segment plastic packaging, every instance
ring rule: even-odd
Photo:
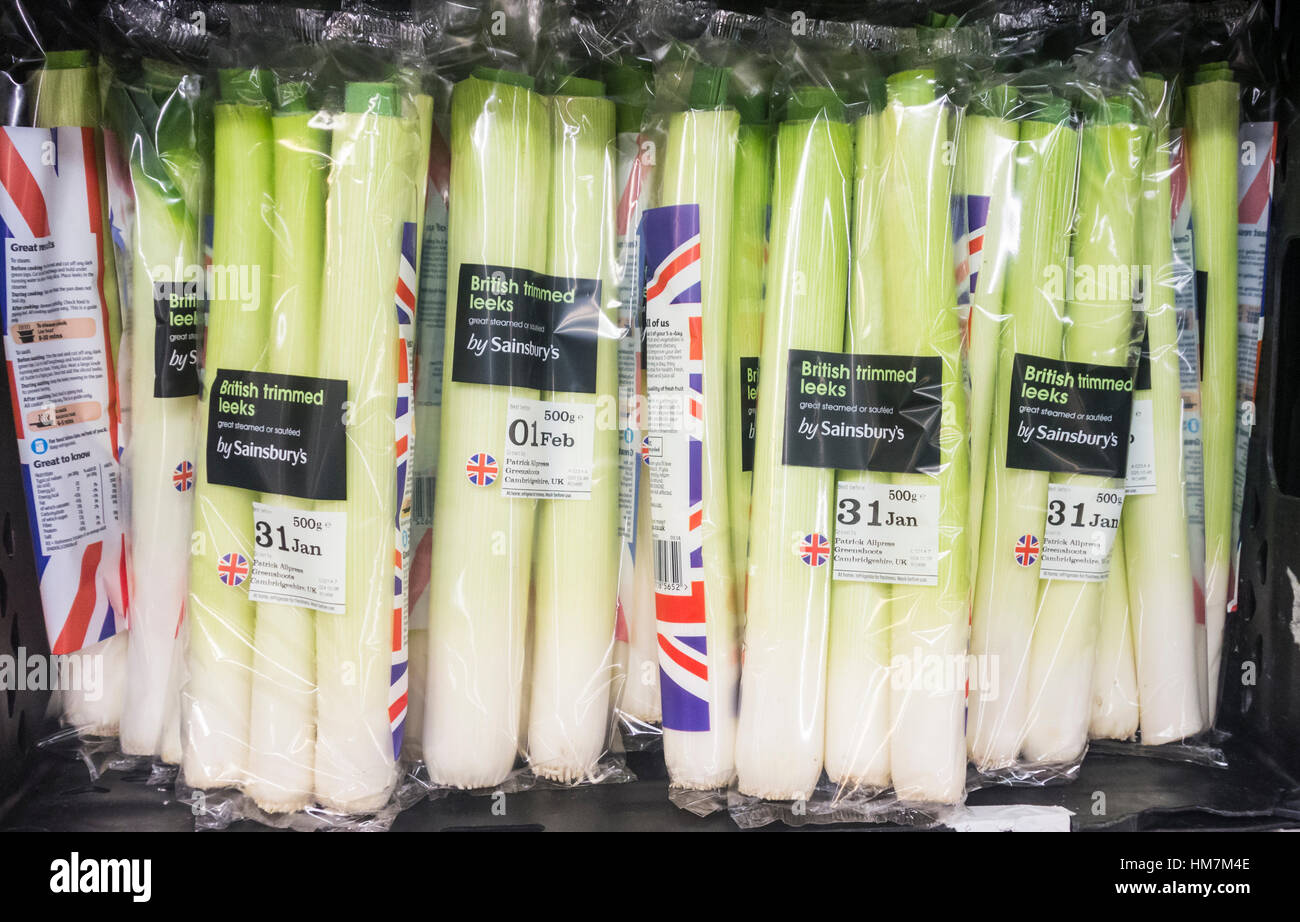
[[[92,736],[116,736],[121,718],[125,679],[128,586],[125,567],[126,508],[120,462],[122,435],[116,367],[122,329],[105,178],[99,72],[93,36],[70,5],[19,2],[0,13],[0,30],[5,35],[3,156],[0,177],[6,255],[6,287],[0,295],[0,315],[29,520],[36,552],[40,592],[51,656],[45,660],[47,686],[61,691],[62,720],[68,728]],[[50,278],[58,278],[67,297],[49,298]]]
[[[231,65],[220,70],[213,114],[213,241],[199,416],[200,433],[190,574],[188,679],[183,691],[183,786],[201,824],[221,824],[241,815],[291,825],[367,825],[390,817],[406,708],[406,569],[409,535],[410,369],[419,220],[432,109],[413,64],[424,54],[420,36],[368,13],[334,14],[231,8]]]
[[[105,96],[105,116],[111,128],[109,168],[112,212],[119,232],[124,336],[119,375],[127,435],[123,459],[130,510],[129,553],[130,600],[126,682],[120,736],[121,750],[127,755],[158,757],[168,765],[180,762],[180,689],[183,667],[181,628],[185,608],[195,477],[199,380],[199,337],[205,303],[204,250],[211,163],[211,97],[193,60],[204,44],[189,24],[167,17],[154,5],[122,0],[107,10],[119,36]]]
[[[618,341],[621,336],[615,221],[615,107],[601,81],[585,75],[593,61],[569,60],[558,45],[559,68],[545,68],[542,84],[507,55],[493,57],[496,67],[479,66],[456,84],[451,97],[451,168],[447,329],[429,609],[429,648],[423,754],[430,782],[437,787],[481,789],[542,779],[567,784],[628,779],[614,745],[613,705],[619,682],[613,661],[619,568]],[[517,774],[521,756],[530,772]]]

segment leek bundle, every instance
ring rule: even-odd
[[[500,482],[478,487],[463,474],[468,458],[485,452],[501,462],[510,396],[537,397],[537,391],[452,381],[454,337],[446,337],[442,417],[430,590],[426,707],[423,740],[424,756],[433,782],[460,788],[479,788],[498,784],[510,774],[519,748],[529,594],[536,501],[500,497]],[[454,87],[451,108],[452,175],[449,196],[454,213],[449,232],[447,330],[455,330],[458,307],[457,287],[461,265],[488,264],[542,271],[548,255],[543,216],[548,214],[551,168],[550,115],[546,101],[532,90],[531,78],[512,73],[483,71]]]
[[[1125,368],[1128,364],[1132,327],[1132,289],[1123,285],[1130,273],[1104,270],[1108,267],[1132,267],[1137,255],[1137,217],[1145,136],[1125,102],[1114,100],[1104,103],[1082,129],[1077,222],[1072,248],[1075,271],[1089,266],[1097,279],[1092,291],[1079,285],[1065,312],[1068,322],[1064,340],[1064,358],[1068,361]],[[1071,763],[1080,757],[1087,741],[1095,654],[1102,596],[1106,583],[1053,579],[1042,583],[1029,654],[1029,715],[1022,752],[1027,761],[1038,763]],[[1055,474],[1053,482],[1104,487],[1122,486],[1122,481],[1077,474]]]
[[[593,778],[607,738],[619,563],[618,518],[618,428],[599,419],[595,427],[590,498],[543,500],[538,508],[531,688],[527,739],[529,762],[536,774],[566,783]],[[550,102],[552,118],[551,199],[547,273],[558,278],[595,278],[601,282],[595,393],[544,392],[543,400],[594,408],[613,405],[618,389],[618,340],[611,334],[616,330],[613,150],[616,114],[600,82],[570,77]]]
[[[189,681],[185,692],[183,773],[186,783],[198,789],[243,784],[248,766],[254,606],[248,597],[248,575],[234,572],[242,566],[251,571],[254,554],[252,506],[246,490],[207,482],[206,449],[213,383],[220,369],[265,371],[270,330],[273,235],[263,213],[273,195],[273,129],[264,71],[226,70],[220,73],[220,101],[214,106],[214,195],[213,264],[247,273],[254,296],[247,304],[240,298],[240,285],[229,283],[210,294],[205,355],[204,391],[199,402],[199,443],[196,455],[195,527],[191,547],[189,586]],[[219,568],[223,561],[228,565],[225,578]]]
[[[81,127],[99,128],[101,123],[100,93],[96,66],[90,51],[49,52],[42,68],[37,70],[29,80],[29,92],[33,100],[33,125],[38,128]],[[70,725],[91,735],[115,735],[118,731],[123,709],[128,641],[127,631],[118,633],[69,655],[81,658],[87,667],[91,657],[102,659],[103,685],[100,696],[93,701],[80,689],[66,689],[63,693],[64,720]],[[107,201],[102,136],[95,131],[95,148],[102,221],[100,263],[102,270],[102,292],[106,308],[107,330],[112,352],[108,359],[115,365],[121,330],[121,317]]]
[[[744,609],[753,469],[744,465],[745,434],[752,421],[745,411],[745,391],[755,385],[745,378],[745,360],[758,358],[761,346],[768,215],[771,195],[771,133],[763,119],[762,97],[741,99],[742,122],[738,133],[732,227],[729,316],[730,332],[727,383],[727,410],[730,507],[738,599]],[[748,441],[755,440],[751,431]]]
[[[740,715],[736,747],[736,769],[740,793],[769,799],[802,800],[809,798],[823,768],[826,662],[831,575],[825,555],[831,542],[834,470],[784,464],[784,453],[790,349],[839,351],[844,337],[844,308],[848,290],[849,223],[854,174],[852,133],[843,116],[843,105],[829,88],[795,88],[785,119],[777,129],[767,313],[763,328],[753,492],[761,499],[752,510]]]
[[[1062,286],[1052,286],[1049,279],[1065,277],[1075,197],[1079,137],[1063,100],[1035,100],[1036,112],[1022,123],[1017,153],[1014,194],[1021,210],[1011,243],[1004,311],[1009,319],[1000,341],[982,522],[972,614],[971,657],[997,670],[996,687],[972,689],[967,730],[970,760],[980,771],[1003,769],[1015,763],[1024,737],[1028,708],[1028,658],[1039,589],[1039,556],[1028,554],[1020,564],[1013,553],[1023,536],[1032,536],[1040,545],[1047,515],[1048,473],[1007,467],[1007,435],[1011,420],[1013,363],[1016,352],[1048,359],[1061,359],[1064,306]]]
[[[890,602],[890,664],[923,663],[910,683],[891,682],[891,778],[900,801],[955,803],[965,790],[963,723],[971,564],[967,545],[969,450],[961,356],[961,335],[954,290],[950,201],[953,171],[944,152],[952,134],[951,116],[943,100],[936,98],[934,73],[925,69],[897,72],[887,79],[888,102],[882,121],[890,151],[883,188],[884,259],[889,275],[884,291],[885,341],[891,354],[916,356],[937,355],[942,361],[942,408],[939,433],[940,465],[937,474],[898,474],[893,480],[904,487],[937,484],[939,492],[938,579],[936,586],[894,585]],[[932,684],[921,679],[938,667],[946,679]]]
[[[1237,394],[1237,314],[1237,165],[1239,86],[1222,66],[1206,68],[1186,90],[1186,135],[1196,271],[1206,274],[1202,384],[1205,542],[1205,613],[1209,691],[1209,725],[1213,725],[1217,704],[1221,652],[1230,570]]]
[[[1003,326],[1003,306],[1006,278],[1007,238],[1014,230],[1010,223],[1015,217],[1013,190],[1016,151],[1019,128],[1016,122],[1001,116],[998,111],[1007,109],[1011,90],[1004,88],[991,92],[983,107],[964,115],[958,147],[960,183],[968,212],[981,204],[987,220],[982,230],[981,258],[972,293],[968,330],[968,373],[970,381],[970,511],[968,532],[973,550],[978,547],[988,466],[999,339]],[[971,255],[972,268],[977,260]]]
[[[682,730],[664,726],[664,755],[672,787],[706,791],[726,786],[734,776],[736,727],[735,698],[739,674],[734,553],[729,506],[726,397],[730,255],[739,118],[735,109],[719,108],[725,97],[726,73],[703,67],[697,68],[691,93],[695,108],[671,114],[660,159],[660,205],[697,205],[699,210],[702,335],[704,382],[701,527],[708,696],[708,730]]]
[[[161,755],[165,761],[179,761],[179,693],[182,653],[178,632],[186,596],[193,495],[192,482],[197,419],[197,394],[164,394],[157,379],[171,370],[155,367],[156,287],[192,295],[188,306],[176,306],[175,313],[198,313],[201,290],[200,218],[207,169],[196,147],[194,113],[197,79],[152,67],[154,87],[142,88],[115,83],[110,96],[118,121],[118,136],[129,148],[129,168],[135,203],[135,222],[128,235],[130,274],[131,431],[128,467],[131,485],[131,628],[120,739],[125,754]]]
[[[347,381],[346,448],[347,500],[318,503],[318,510],[346,512],[346,613],[316,615],[317,726],[314,783],[317,801],[342,813],[375,810],[386,801],[395,778],[394,742],[390,726],[389,700],[394,640],[394,571],[397,474],[394,418],[401,362],[394,302],[408,197],[416,196],[415,177],[403,170],[402,150],[418,127],[402,116],[395,85],[388,83],[348,83],[345,110],[334,124],[331,151],[333,165],[326,209],[324,275],[320,312],[320,376]]]
[[[1149,350],[1150,390],[1135,392],[1135,400],[1151,401],[1156,492],[1126,497],[1121,525],[1126,535],[1127,570],[1142,741],[1151,745],[1183,739],[1202,729],[1194,578],[1183,478],[1183,409],[1175,298],[1171,214],[1170,85],[1160,78],[1143,77],[1143,87],[1155,121],[1145,156],[1140,214],[1139,263],[1150,268],[1144,291],[1144,309]]]
[[[887,584],[853,580],[833,579],[831,590],[825,738],[825,768],[830,780],[845,789],[888,787],[889,780],[889,600],[890,588]],[[855,173],[852,232],[852,271],[844,351],[859,354],[871,353],[884,338],[884,288],[886,276],[881,219],[881,185],[892,148],[892,139],[882,131],[883,113],[876,111],[860,116],[855,125]],[[847,470],[837,472],[837,484],[864,482],[888,483],[889,475]]]
[[[1089,738],[1126,740],[1132,738],[1137,731],[1139,718],[1138,691],[1128,597],[1130,580],[1125,555],[1125,540],[1122,526],[1115,536],[1109,575],[1102,594],[1100,622],[1092,684],[1093,690],[1089,732]]]
[[[285,82],[276,88],[277,109],[272,119],[274,207],[270,330],[267,369],[271,373],[313,376],[317,374],[317,337],[321,329],[321,291],[324,268],[324,242],[328,132],[312,124],[318,114],[308,110],[305,85]],[[248,791],[264,811],[287,812],[303,808],[311,799],[316,738],[315,661],[316,613],[306,607],[259,601],[255,613]],[[265,494],[263,503],[304,511],[312,509],[311,500]]]

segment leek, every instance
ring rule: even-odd
[[[1038,597],[1040,564],[1036,558],[1026,565],[1017,564],[1013,551],[1022,536],[1029,535],[1041,541],[1047,513],[1048,473],[1007,467],[1007,435],[1011,419],[1013,361],[1016,352],[1055,360],[1062,356],[1063,292],[1045,281],[1065,277],[1074,204],[1079,139],[1066,104],[1050,98],[1034,101],[1036,112],[1022,123],[1017,153],[1014,194],[1021,211],[1011,242],[1005,305],[1007,318],[1000,342],[985,492],[973,605],[970,651],[973,661],[984,664],[983,675],[991,679],[996,668],[996,687],[972,688],[967,733],[970,758],[978,770],[989,771],[1012,766],[1018,755],[1026,726],[1027,708],[1028,655]]]
[[[197,151],[193,117],[197,80],[191,76],[165,75],[154,65],[161,84],[153,88],[161,97],[161,110],[147,89],[114,84],[111,97],[120,120],[118,136],[129,148],[129,173],[135,201],[135,222],[128,236],[130,279],[131,426],[127,465],[130,477],[132,585],[126,692],[120,730],[121,747],[126,754],[177,756],[163,738],[178,732],[181,655],[178,633],[186,596],[193,490],[188,477],[192,478],[197,419],[197,395],[161,395],[156,392],[155,348],[155,284],[169,283],[196,296],[191,308],[177,307],[179,313],[199,311],[201,253],[199,231],[206,167]]]
[[[982,233],[981,256],[972,292],[968,326],[968,373],[970,381],[970,510],[968,531],[973,549],[978,547],[988,466],[999,337],[1003,326],[1003,306],[1007,256],[1006,238],[1013,230],[1009,222],[1016,216],[1012,195],[1015,170],[1015,155],[1019,130],[1017,123],[996,114],[1009,103],[1009,89],[990,92],[985,109],[992,105],[994,110],[969,112],[963,119],[958,147],[961,188],[968,212],[981,200],[987,217]],[[973,254],[970,259],[973,273],[976,262]]]
[[[1126,539],[1130,615],[1137,675],[1142,741],[1153,745],[1181,739],[1199,732],[1203,723],[1198,661],[1195,589],[1183,479],[1183,408],[1175,298],[1171,215],[1170,85],[1160,78],[1146,77],[1142,83],[1155,120],[1144,163],[1139,263],[1150,268],[1143,296],[1149,352],[1150,390],[1135,392],[1135,400],[1151,401],[1156,492],[1127,496],[1121,520]]]
[[[307,108],[305,86],[287,82],[276,88],[278,108],[272,119],[274,201],[270,330],[267,370],[272,373],[313,376],[317,373],[316,339],[320,330],[328,143],[328,133],[313,123],[319,116]],[[315,671],[315,613],[306,607],[259,601],[255,613],[248,791],[264,811],[285,812],[302,809],[311,799],[316,730]],[[312,509],[311,500],[265,494],[264,504],[305,511]]]
[[[800,558],[801,545],[814,540],[829,548],[832,534],[833,469],[785,465],[783,456],[790,349],[837,351],[842,347],[848,282],[849,213],[854,173],[852,130],[843,120],[843,106],[831,90],[818,87],[795,88],[786,118],[777,129],[767,313],[763,330],[753,493],[761,498],[752,511],[740,713],[735,757],[740,793],[769,799],[807,800],[821,774],[824,748],[826,659],[830,594],[830,568],[815,548],[810,562]]]
[[[1100,621],[1092,684],[1093,689],[1089,737],[1095,739],[1131,739],[1137,731],[1139,718],[1138,691],[1128,597],[1130,577],[1126,562],[1124,533],[1122,525],[1115,537],[1109,574],[1102,595]]]
[[[1078,199],[1078,221],[1071,249],[1075,268],[1090,267],[1097,280],[1091,291],[1080,285],[1068,305],[1063,357],[1068,361],[1125,368],[1128,364],[1132,327],[1132,290],[1121,286],[1128,272],[1104,272],[1105,267],[1131,267],[1137,255],[1136,229],[1145,136],[1126,103],[1115,100],[1103,104],[1082,130]],[[1029,714],[1022,754],[1032,763],[1071,763],[1081,756],[1087,740],[1097,634],[1105,583],[1054,579],[1041,586],[1029,657]],[[1116,486],[1116,480],[1084,475],[1056,474],[1053,482],[1104,487]]]
[[[228,284],[210,293],[205,354],[204,391],[200,399],[194,534],[190,545],[188,683],[184,696],[182,771],[187,784],[200,789],[242,784],[247,779],[254,606],[248,597],[248,578],[233,586],[224,583],[217,567],[227,555],[232,563],[242,557],[251,570],[254,555],[252,507],[248,493],[236,487],[209,483],[206,476],[206,442],[211,410],[211,388],[220,369],[265,371],[270,327],[273,236],[264,214],[273,193],[273,138],[270,109],[263,84],[270,76],[262,71],[225,70],[220,73],[221,100],[214,108],[214,195],[213,264],[247,274],[254,294],[250,302],[241,301],[238,284]]]
[[[887,81],[888,102],[882,123],[891,149],[883,191],[884,258],[890,276],[884,291],[887,351],[898,355],[938,355],[942,361],[942,406],[939,435],[940,465],[937,474],[898,474],[892,479],[904,487],[937,484],[939,490],[938,579],[936,586],[893,585],[890,604],[890,664],[923,662],[911,683],[891,682],[891,779],[900,800],[952,804],[963,795],[965,751],[962,732],[970,586],[970,562],[967,549],[969,449],[961,361],[961,336],[953,282],[950,198],[953,177],[945,149],[951,138],[951,117],[944,100],[936,98],[934,72],[925,70],[895,72]],[[937,666],[950,678],[930,687],[918,680]]]
[[[453,381],[454,336],[446,337],[443,401],[429,606],[428,669],[423,752],[433,782],[460,788],[479,788],[501,783],[512,770],[519,746],[535,500],[501,498],[499,480],[487,487],[473,485],[463,473],[468,458],[483,451],[502,461],[509,397],[538,397],[535,391]],[[531,90],[532,79],[513,73],[484,71],[457,84],[452,94],[450,223],[447,330],[456,329],[458,273],[462,264],[490,264],[542,271],[547,255],[545,232],[551,173],[550,117],[546,101]]]
[[[825,768],[830,780],[846,790],[889,786],[889,585],[855,580],[833,579],[831,591],[825,738]],[[882,132],[883,113],[877,111],[861,116],[855,124],[855,183],[853,199],[852,268],[844,351],[859,354],[871,354],[884,337],[884,287],[886,277],[881,220],[881,180],[890,154],[889,137]],[[888,482],[888,475],[846,470],[837,472],[837,483]]]
[[[538,510],[531,687],[527,741],[530,765],[538,775],[566,783],[593,778],[607,738],[620,548],[618,538],[618,428],[602,418],[616,399],[618,384],[617,308],[615,268],[613,151],[616,113],[600,82],[569,77],[551,101],[552,127],[550,242],[546,273],[559,278],[595,278],[601,282],[595,394],[543,393],[547,401],[586,406],[596,415],[590,498],[542,500]]]
[[[388,714],[393,652],[398,646],[395,623],[394,572],[397,472],[394,420],[401,358],[394,304],[407,199],[416,195],[415,182],[400,154],[416,123],[401,116],[396,87],[390,83],[348,83],[345,109],[334,125],[331,152],[333,167],[326,209],[324,276],[320,312],[320,376],[348,381],[349,408],[345,416],[347,500],[317,503],[318,510],[346,512],[346,613],[316,615],[317,732],[314,778],[316,799],[325,806],[341,812],[365,812],[383,806],[396,779],[394,741]]]
[[[1213,726],[1217,705],[1221,652],[1230,570],[1237,393],[1238,330],[1237,259],[1237,164],[1239,88],[1223,68],[1205,70],[1186,91],[1186,133],[1196,271],[1206,273],[1202,383],[1205,543],[1205,613],[1209,691],[1209,724]]]
[[[734,777],[736,725],[735,698],[739,674],[735,576],[728,491],[726,391],[730,252],[739,116],[734,109],[720,108],[726,82],[715,69],[699,67],[691,89],[692,101],[702,107],[671,114],[660,160],[660,205],[697,205],[699,210],[702,335],[704,376],[702,499],[701,526],[709,714],[707,730],[680,730],[664,726],[664,756],[672,787],[708,791],[726,786]]]
[[[49,52],[43,66],[30,78],[28,90],[33,99],[33,123],[37,128],[82,127],[99,128],[101,123],[100,95],[97,69],[90,51]],[[92,700],[80,689],[68,689],[63,692],[64,719],[68,724],[91,735],[113,735],[118,732],[123,709],[127,670],[128,632],[120,631],[108,639],[94,643],[72,654],[87,663],[92,658],[102,658],[103,686],[97,699]],[[101,289],[106,311],[107,332],[111,349],[109,373],[113,374],[121,332],[121,317],[107,201],[102,136],[95,130],[94,139],[102,221],[100,240]]]
[[[760,123],[763,117],[762,98],[749,97],[740,101],[742,118],[736,150],[735,190],[733,203],[730,284],[730,337],[727,382],[728,458],[733,551],[737,574],[736,587],[742,611],[744,607],[753,468],[746,469],[743,459],[746,430],[754,423],[745,411],[745,391],[755,386],[744,374],[746,360],[757,359],[761,345],[764,289],[767,249],[767,226],[771,192],[771,137],[769,127]],[[753,444],[755,434],[751,430],[747,440]]]

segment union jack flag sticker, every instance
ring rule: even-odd
[[[799,555],[801,560],[811,567],[817,567],[823,565],[830,557],[830,546],[825,536],[818,533],[812,533],[804,536],[799,548]]]
[[[469,481],[475,486],[490,486],[497,477],[499,469],[495,458],[486,452],[482,452],[471,455],[466,466],[466,470]]]
[[[177,465],[172,476],[173,487],[179,492],[183,493],[188,491],[193,486],[194,474],[194,468],[190,461],[184,461]]]
[[[241,553],[229,553],[223,555],[217,569],[219,577],[223,583],[229,587],[238,587],[246,580],[249,572],[247,560]]]
[[[1040,553],[1040,545],[1039,540],[1034,534],[1025,534],[1018,538],[1015,548],[1015,557],[1017,564],[1023,567],[1030,567],[1038,560]]]
[[[640,452],[642,462],[648,466],[650,462],[651,450],[649,436],[645,436],[641,442]]]

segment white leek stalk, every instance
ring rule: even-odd
[[[127,754],[176,756],[175,748],[164,744],[164,737],[179,733],[179,689],[182,665],[178,635],[186,596],[192,511],[197,395],[161,396],[156,393],[155,344],[155,283],[176,283],[177,292],[188,290],[195,298],[190,306],[177,306],[176,313],[198,313],[201,293],[199,223],[206,169],[196,149],[192,115],[197,82],[191,77],[171,80],[161,113],[146,90],[115,84],[111,97],[124,118],[118,135],[130,148],[130,175],[135,201],[135,221],[128,236],[130,259],[131,437],[129,443],[132,566],[131,631],[127,657],[127,681],[120,733],[122,749]]]
[[[1097,285],[1076,287],[1074,299],[1066,305],[1065,360],[1123,368],[1128,364],[1132,327],[1132,290],[1121,285],[1129,273],[1103,270],[1133,266],[1137,255],[1137,215],[1146,132],[1133,122],[1130,108],[1120,101],[1107,102],[1082,130],[1077,225],[1072,247],[1075,269],[1096,273]],[[1104,583],[1054,579],[1042,583],[1029,658],[1029,714],[1022,754],[1030,763],[1071,763],[1083,755],[1090,720],[1094,663]],[[1053,482],[1104,487],[1123,486],[1122,481],[1077,474],[1055,474]]]
[[[1126,539],[1130,613],[1138,687],[1142,741],[1148,744],[1166,743],[1193,735],[1203,727],[1197,644],[1196,605],[1192,556],[1187,540],[1188,528],[1183,472],[1183,410],[1175,301],[1171,215],[1170,83],[1148,76],[1142,81],[1155,121],[1144,164],[1139,263],[1150,268],[1145,287],[1144,308],[1149,351],[1150,391],[1135,391],[1135,400],[1151,400],[1156,493],[1127,496],[1121,520]]]
[[[513,768],[520,742],[527,619],[536,501],[502,498],[499,477],[491,486],[474,486],[464,473],[469,457],[486,451],[502,463],[510,395],[537,398],[537,391],[452,381],[454,336],[446,337],[442,415],[429,610],[429,646],[423,752],[433,782],[459,788],[481,788],[501,783]],[[531,80],[515,75],[488,75],[461,80],[452,93],[451,137],[452,156],[446,330],[455,330],[460,266],[486,263],[542,272],[547,255],[546,232],[551,171],[550,116],[546,101],[531,90]]]
[[[889,782],[890,693],[889,686],[889,584],[833,579],[831,593],[825,740],[825,768],[830,780],[846,790],[887,787]],[[881,186],[893,139],[882,131],[883,114],[877,111],[861,116],[855,124],[855,174],[852,235],[852,271],[844,351],[859,354],[872,354],[884,341],[884,288],[886,276],[881,218]],[[887,483],[889,475],[847,470],[837,472],[837,483],[872,482]]]
[[[346,511],[346,610],[343,614],[316,613],[317,730],[314,784],[317,801],[339,812],[365,812],[383,806],[396,779],[394,742],[388,714],[393,653],[399,641],[401,600],[394,596],[394,572],[397,472],[394,419],[400,362],[395,302],[406,202],[418,192],[401,152],[418,125],[402,116],[394,84],[350,83],[346,89],[346,108],[334,125],[331,152],[333,163],[326,209],[325,268],[320,315],[320,376],[348,381],[346,424],[346,501],[318,502],[319,511]]]
[[[1074,207],[1079,140],[1077,130],[1069,124],[1070,108],[1060,100],[1036,100],[1037,111],[1021,125],[1014,193],[1021,210],[1012,241],[1005,304],[1007,328],[1001,334],[982,522],[972,614],[971,657],[980,667],[981,684],[971,689],[967,727],[969,757],[977,769],[987,771],[1005,768],[1016,762],[1024,738],[1028,709],[1028,661],[1040,583],[1040,560],[1036,558],[1024,565],[1016,561],[1015,549],[1024,535],[1036,537],[1040,551],[1047,511],[1048,473],[1007,467],[1007,438],[1011,417],[1013,363],[1016,352],[1048,359],[1061,359],[1065,292],[1048,281],[1065,277]]]
[[[763,336],[753,490],[759,501],[753,505],[736,764],[739,789],[743,794],[778,800],[807,800],[821,774],[824,748],[828,625],[831,581],[829,546],[832,536],[834,470],[790,465],[784,461],[789,355],[792,348],[836,352],[842,347],[848,282],[849,220],[854,177],[853,139],[840,102],[828,88],[797,88],[776,139],[771,246]],[[811,540],[817,542],[807,563],[801,556],[801,547]]]
[[[1126,563],[1123,527],[1116,533],[1108,578],[1102,594],[1100,623],[1094,669],[1092,703],[1089,738],[1127,740],[1136,734],[1139,719],[1138,690],[1129,607],[1129,577]]]
[[[263,213],[273,193],[273,139],[270,110],[262,85],[266,72],[222,71],[221,101],[214,106],[214,203],[213,264],[239,268],[255,283],[252,300],[242,301],[238,285],[227,284],[210,294],[204,365],[204,391],[199,404],[199,444],[187,615],[189,624],[188,683],[183,693],[183,779],[196,789],[240,785],[247,779],[254,607],[248,596],[249,578],[229,586],[217,569],[227,555],[232,565],[241,557],[251,572],[254,550],[251,494],[236,487],[208,483],[206,473],[206,444],[215,378],[220,369],[266,371],[271,305],[272,230]]]
[[[274,192],[271,313],[268,372],[315,377],[321,316],[328,133],[313,122],[319,115],[307,109],[304,85],[288,83],[277,86],[278,110],[272,119],[274,146]],[[259,601],[255,614],[248,792],[263,811],[284,813],[303,808],[311,799],[316,738],[315,657],[316,613],[309,608]],[[312,510],[311,500],[265,494],[262,503],[302,511]]]
[[[1217,704],[1221,653],[1230,568],[1232,524],[1231,520],[1237,402],[1237,316],[1237,159],[1239,104],[1239,88],[1222,69],[1209,69],[1186,92],[1186,134],[1196,271],[1207,273],[1202,374],[1202,403],[1205,517],[1205,613],[1209,694],[1209,724],[1213,726]]]
[[[546,392],[542,398],[563,405],[584,406],[595,418],[590,498],[544,500],[539,504],[535,556],[534,631],[528,735],[528,759],[537,775],[567,783],[594,778],[607,738],[611,703],[612,663],[620,549],[618,537],[618,431],[610,415],[618,393],[618,357],[614,222],[615,197],[613,155],[615,112],[600,83],[571,77],[558,95],[551,98],[552,132],[550,234],[546,273],[559,278],[599,279],[601,302],[593,326],[597,328],[595,393]]]
[[[739,117],[735,109],[700,108],[674,113],[669,120],[666,141],[659,156],[661,206],[698,204],[701,245],[702,343],[704,358],[703,458],[701,532],[709,701],[709,729],[694,732],[664,727],[664,756],[672,787],[707,791],[725,786],[733,779],[736,724],[735,699],[739,674],[735,577],[728,496],[726,445],[726,398],[730,248]],[[712,78],[697,71],[696,86]]]
[[[901,486],[937,485],[939,489],[938,581],[936,586],[896,585],[891,588],[891,666],[911,664],[912,682],[891,681],[891,779],[900,801],[955,803],[962,797],[965,782],[963,727],[971,563],[967,544],[969,448],[966,432],[966,403],[961,362],[961,336],[953,283],[950,197],[954,175],[945,150],[952,136],[951,117],[944,100],[936,98],[934,72],[916,70],[896,73],[887,80],[888,102],[882,122],[891,149],[883,188],[884,254],[889,277],[885,289],[886,351],[901,355],[938,355],[942,361],[942,406],[939,435],[940,465],[937,474],[898,474],[893,480]],[[944,678],[935,684],[923,679],[937,668]]]

